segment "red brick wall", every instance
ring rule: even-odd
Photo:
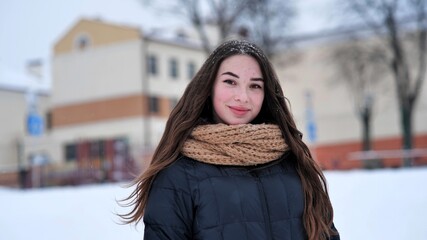
[[[366,163],[362,160],[349,160],[349,154],[353,152],[357,152],[362,150],[362,146],[361,142],[356,141],[352,142],[329,144],[318,145],[311,149],[314,156],[324,169],[346,169],[363,168]],[[402,142],[400,137],[393,137],[389,138],[375,139],[373,142],[373,150],[397,150],[401,149]],[[414,148],[427,149],[427,134],[422,134],[414,137]],[[400,167],[402,163],[402,159],[398,158],[392,158],[388,159],[382,159],[382,163],[384,167]],[[423,157],[415,159],[414,164],[419,165],[427,165],[427,157]]]
[[[13,172],[1,173],[0,171],[0,186],[14,187],[18,187],[19,185],[19,176],[17,172]]]

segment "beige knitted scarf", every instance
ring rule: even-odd
[[[288,148],[277,125],[269,124],[245,124],[237,125],[215,124],[197,126],[192,132],[190,136],[185,142],[181,153],[186,156],[202,162],[219,165],[236,165],[247,166],[261,164],[270,162],[279,158]]]

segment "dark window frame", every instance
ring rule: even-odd
[[[90,47],[91,43],[91,41],[90,37],[86,34],[81,34],[76,38],[75,43],[75,45],[77,49],[82,51],[85,50]]]
[[[178,99],[174,98],[171,98],[169,101],[170,111],[172,111],[174,109],[178,102]]]
[[[160,111],[160,107],[159,98],[154,96],[150,96],[152,97],[149,97],[148,106],[149,112],[152,113],[159,113]]]
[[[66,162],[70,162],[75,161],[77,160],[78,150],[77,144],[75,143],[67,143],[65,144],[64,145],[64,150],[65,158]]]
[[[169,63],[169,75],[171,78],[176,79],[179,77],[179,73],[178,60],[175,58],[170,58]]]
[[[187,68],[187,73],[188,77],[190,80],[195,76],[196,70],[196,66],[194,62],[190,61],[189,63],[188,61]]]
[[[156,55],[152,54],[151,53],[148,57],[147,61],[148,61],[147,65],[148,69],[148,73],[151,75],[157,75],[159,71],[158,64],[158,59]]]

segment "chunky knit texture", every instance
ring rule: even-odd
[[[215,124],[197,126],[192,132],[190,136],[185,142],[181,153],[186,156],[202,162],[219,165],[233,165],[248,166],[266,163],[278,159],[284,152],[288,150],[288,146],[285,142],[278,126],[271,124],[245,124],[237,125]]]

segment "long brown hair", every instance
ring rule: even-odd
[[[260,123],[265,122],[277,124],[280,128],[287,144],[292,152],[296,157],[296,169],[301,179],[305,197],[304,224],[309,240],[325,239],[334,233],[332,229],[333,212],[326,185],[326,181],[320,167],[313,159],[307,146],[303,143],[301,132],[297,130],[296,125],[290,112],[275,72],[270,62],[260,48],[253,44],[242,40],[232,40],[223,43],[211,54],[189,84],[181,98],[171,113],[166,125],[164,133],[155,151],[151,162],[147,170],[134,180],[135,190],[125,200],[127,206],[132,206],[132,210],[126,214],[120,215],[125,223],[137,223],[142,219],[147,201],[150,188],[152,183],[159,172],[170,165],[179,157],[183,144],[195,126],[200,124],[200,119],[211,119],[212,110],[211,94],[216,75],[220,65],[224,59],[237,54],[244,54],[254,57],[260,65],[264,81],[265,94],[262,108],[259,115],[254,119],[253,123]]]

